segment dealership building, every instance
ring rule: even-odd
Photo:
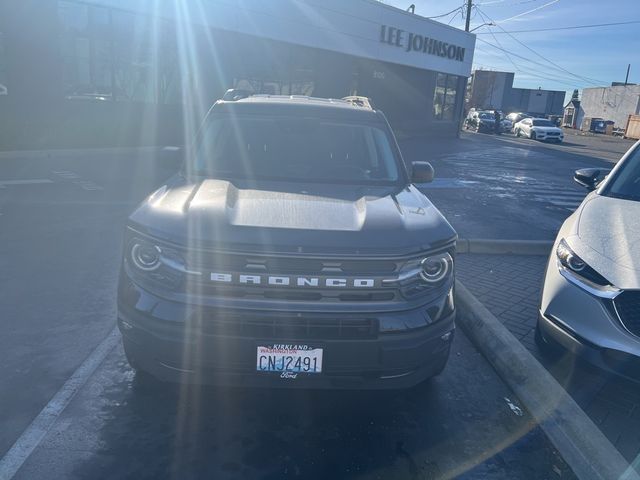
[[[84,0],[6,0],[0,3],[0,148],[158,144],[182,144],[186,132],[195,127],[211,104],[230,88],[248,89],[256,93],[340,98],[351,94],[370,97],[376,107],[385,112],[394,130],[435,136],[455,134],[460,121],[464,91],[473,58],[475,35],[372,0]]]

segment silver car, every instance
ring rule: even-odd
[[[556,352],[560,346],[602,368],[636,380],[640,378],[640,142],[636,142],[612,171],[592,168],[576,171],[575,180],[591,191],[580,206],[565,222],[560,230],[547,266],[536,333],[536,343],[547,352]]]

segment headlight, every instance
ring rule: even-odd
[[[429,284],[433,284],[438,283],[448,276],[448,274],[452,267],[453,262],[451,256],[447,253],[441,254],[424,258],[420,263],[421,269],[419,275],[423,281]]]
[[[143,271],[153,271],[160,267],[161,248],[157,246],[143,241],[135,241],[132,246],[130,252],[130,257],[134,265],[139,269]]]
[[[173,289],[180,286],[186,273],[191,273],[186,268],[184,259],[178,252],[171,248],[140,237],[136,235],[128,240],[125,255],[125,262],[129,267],[130,274],[135,281],[145,285],[160,285]]]
[[[383,280],[383,285],[391,285],[399,287],[402,293],[406,297],[413,297],[420,294],[424,294],[438,290],[452,281],[454,270],[454,264],[453,259],[448,252],[443,252],[411,260],[404,265],[396,278]]]
[[[604,286],[610,285],[610,282],[592,268],[572,250],[563,238],[558,245],[556,252],[557,257],[562,267],[579,276],[597,285]]]

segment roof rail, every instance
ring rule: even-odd
[[[373,103],[371,99],[367,97],[363,96],[347,96],[342,98],[342,100],[350,103],[355,106],[365,108],[372,110],[374,109]]]
[[[223,96],[221,100],[228,101],[235,101],[243,99],[251,96],[254,94],[251,91],[242,89],[228,89]]]

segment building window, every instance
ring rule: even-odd
[[[457,94],[458,76],[439,73],[438,72],[436,80],[436,85],[434,93],[433,111],[435,119],[451,121],[455,119],[455,113]]]
[[[8,80],[6,48],[5,49],[4,37],[2,32],[0,32],[0,96],[8,95],[8,85],[7,87]]]
[[[65,94],[67,99],[107,101],[130,101],[154,103],[176,103],[180,101],[177,86],[178,78],[176,37],[169,21],[108,8],[61,0],[59,4],[60,42],[64,68]]]

